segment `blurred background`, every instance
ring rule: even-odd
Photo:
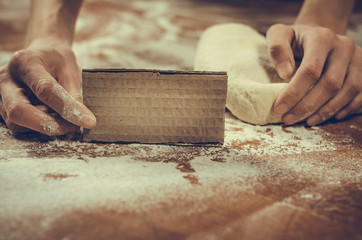
[[[248,24],[264,34],[270,25],[277,23],[292,24],[303,1],[299,0],[288,1],[284,0],[257,1],[247,0],[213,0],[85,0],[76,27],[76,33],[73,47],[81,68],[106,67],[139,68],[174,69],[192,69],[194,56],[200,34],[208,27],[216,23],[236,22]],[[0,64],[6,63],[11,56],[13,52],[22,48],[29,14],[30,0],[0,0]],[[347,34],[355,40],[357,44],[362,45],[362,1],[357,1]]]

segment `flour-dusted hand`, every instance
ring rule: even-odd
[[[270,27],[267,33],[267,40],[270,57],[280,77],[286,80],[290,80],[288,87],[279,95],[274,104],[274,112],[283,116],[283,121],[287,124],[292,124],[304,120],[310,125],[316,125],[332,117],[339,119],[346,117],[352,114],[361,112],[362,77],[361,63],[361,48],[355,45],[354,41],[342,34],[345,30],[349,12],[354,1],[348,0],[343,8],[342,1],[336,1],[331,4],[324,0],[311,1],[306,0],[295,25],[289,25],[277,24]],[[327,21],[334,12],[336,16],[346,13],[341,19],[335,19],[338,23]],[[300,61],[300,66],[296,68],[295,59]],[[328,22],[332,27],[329,27]]]
[[[2,100],[1,108],[0,112],[8,127],[14,131],[23,130],[27,128],[49,135],[59,135],[79,130],[79,126],[87,128],[91,128],[95,126],[95,116],[82,104],[81,89],[81,78],[79,69],[76,63],[75,56],[69,47],[61,43],[56,42],[56,40],[47,39],[45,40],[36,40],[26,49],[16,52],[11,59],[9,63],[1,68],[0,83],[0,92]]]
[[[0,92],[1,96],[0,107],[0,113],[9,128],[14,131],[34,130],[49,135],[59,135],[76,131],[81,127],[92,128],[96,125],[96,119],[89,109],[82,104],[81,85],[81,75],[71,48],[73,38],[75,22],[83,0],[33,0],[32,4],[26,44],[23,50],[16,52],[8,63],[0,68]]]

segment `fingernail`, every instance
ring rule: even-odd
[[[85,128],[91,129],[95,127],[96,125],[96,118],[93,116],[89,116],[88,115],[84,116],[81,120],[82,124]]]
[[[279,75],[282,79],[286,79],[289,78],[292,73],[293,69],[291,64],[289,60],[286,60],[282,62],[277,66],[277,71]]]
[[[283,118],[284,122],[286,125],[290,125],[296,123],[297,121],[297,119],[295,115],[291,114],[290,114],[288,115],[287,115]]]
[[[279,104],[274,108],[274,110],[275,114],[279,115],[283,115],[284,114],[289,110],[289,106],[287,104],[283,103]]]
[[[71,122],[76,125],[86,128],[90,128],[88,129],[94,128],[96,124],[96,120],[94,116],[90,111],[85,109],[84,105],[81,105],[83,104],[76,102],[78,103],[74,106],[70,108],[68,106],[64,106],[62,113],[62,116],[67,120]]]
[[[59,133],[59,124],[55,121],[51,120],[53,121],[48,121],[42,124],[43,129],[46,134],[50,136],[58,135]]]
[[[315,115],[311,116],[307,121],[307,123],[309,126],[313,126],[319,124],[321,121],[321,117],[320,119],[319,115]]]

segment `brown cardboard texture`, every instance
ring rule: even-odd
[[[225,72],[168,71],[154,70],[108,69],[85,69],[82,74],[83,80],[83,87],[84,103],[95,115],[97,119],[97,125],[93,130],[84,130],[83,141],[116,142],[165,143],[200,143],[217,142],[222,143],[224,139],[224,118],[227,88],[227,76]]]

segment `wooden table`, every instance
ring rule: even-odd
[[[74,141],[69,137],[51,138],[34,133],[22,134],[12,134],[4,125],[0,125],[0,239],[362,239],[362,150],[362,116],[357,116],[340,122],[330,121],[318,127],[307,128],[302,124],[286,128],[281,125],[255,126],[241,122],[227,112],[224,146],[189,146],[97,144]],[[152,68],[171,69],[191,69],[198,38],[203,30],[212,24],[224,22],[240,22],[248,24],[264,32],[270,24],[277,22],[291,23],[300,5],[299,1],[271,1],[258,4],[252,1],[242,1],[238,4],[201,0],[160,0],[135,0],[131,1],[89,1],[84,4],[78,24],[74,48],[80,65],[85,68],[100,67]],[[5,63],[13,51],[19,48],[23,36],[27,8],[26,1],[9,2],[0,2],[0,31],[1,35],[0,42],[0,62]],[[349,34],[361,43],[361,15],[360,10],[354,14]]]

